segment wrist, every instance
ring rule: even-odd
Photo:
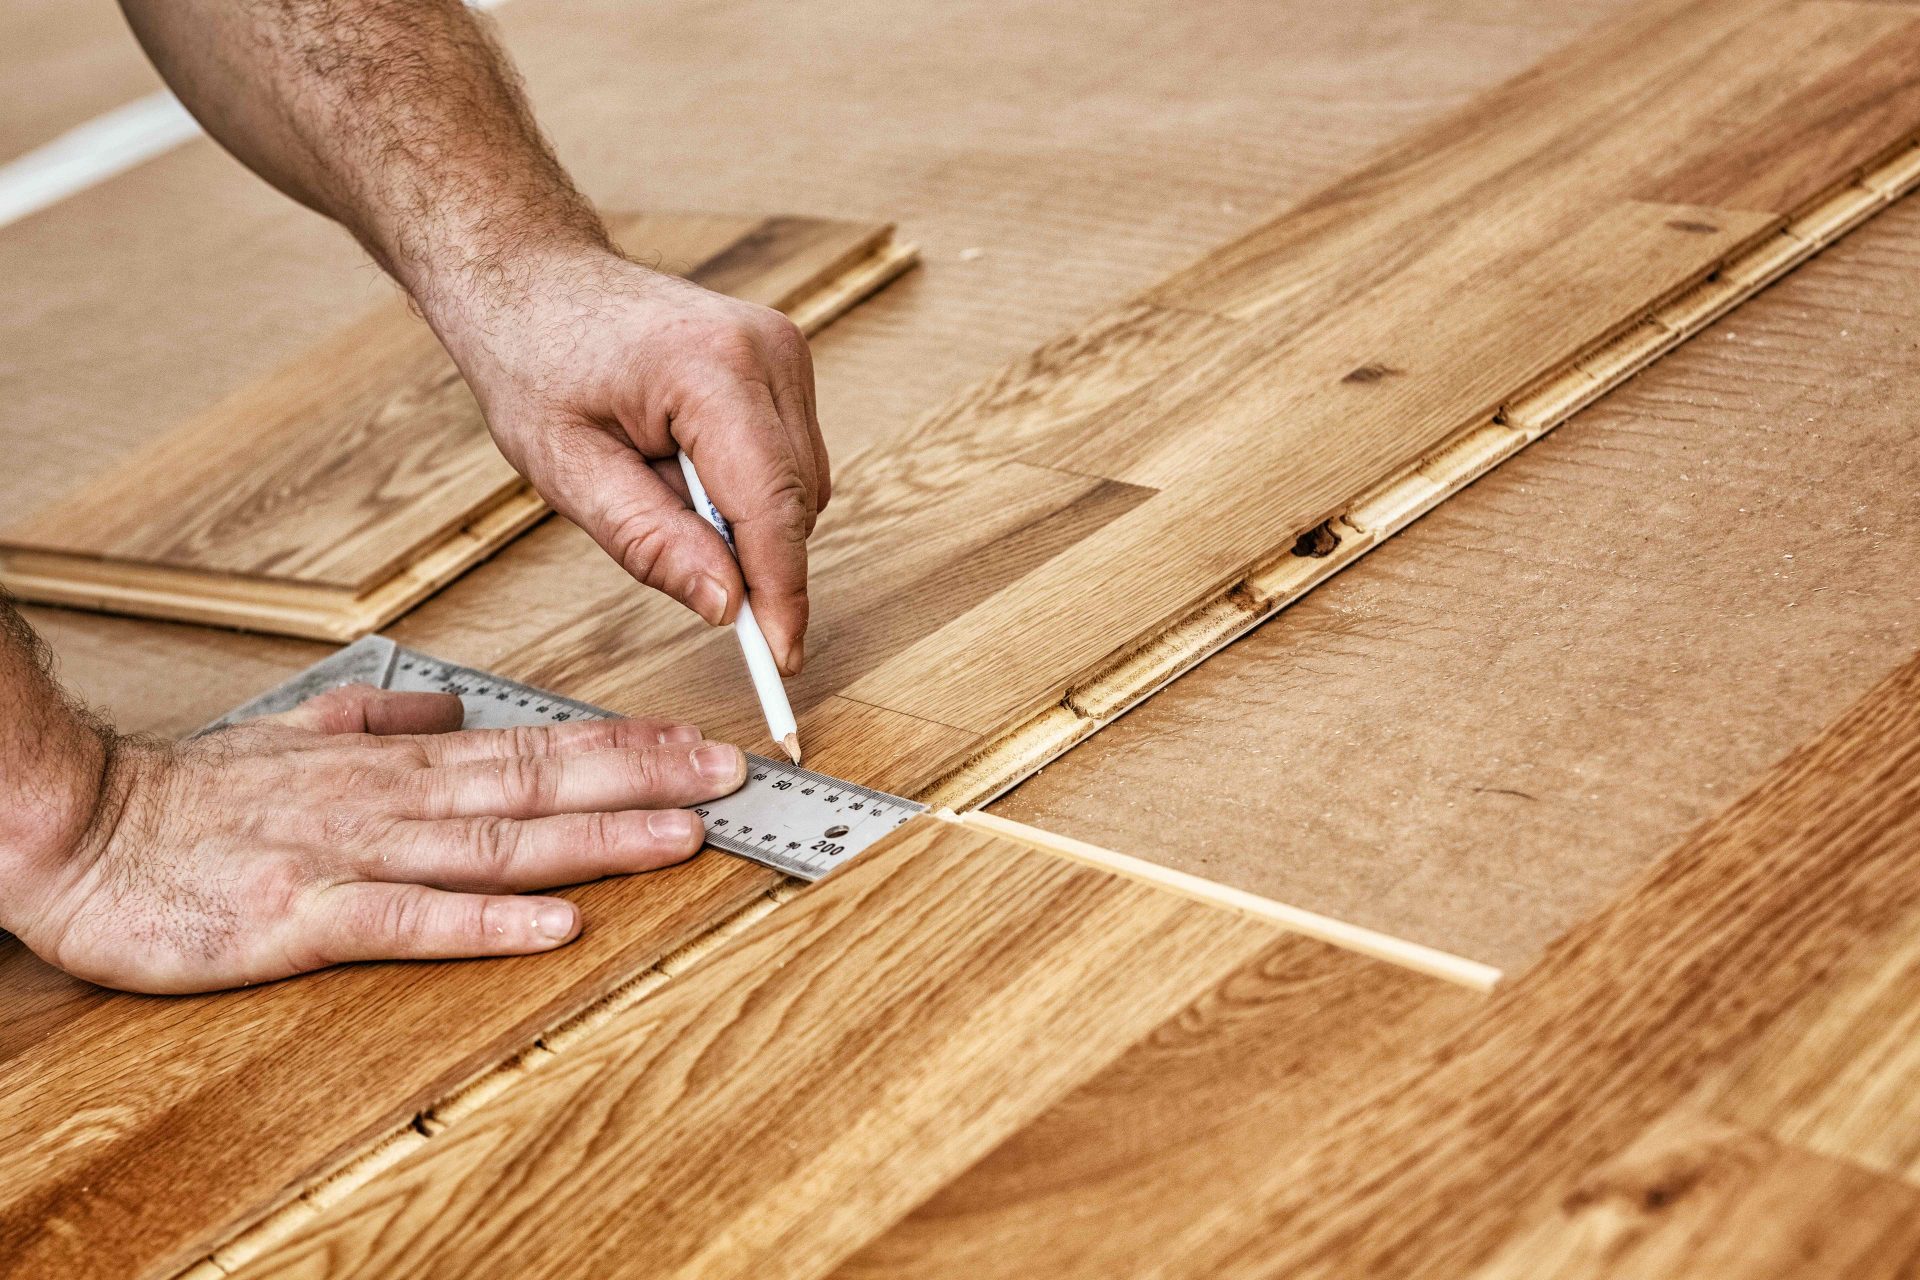
[[[619,258],[597,216],[584,207],[572,214],[564,209],[537,221],[522,221],[506,232],[448,236],[406,266],[389,267],[436,332],[451,346],[505,323],[551,291],[551,282],[579,269],[579,264]]]
[[[23,938],[33,933],[78,871],[84,850],[105,809],[118,751],[116,735],[61,701],[46,708],[0,749],[7,757],[0,778],[0,927]]]

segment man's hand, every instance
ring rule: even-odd
[[[829,494],[826,457],[815,418],[812,370],[804,339],[786,318],[646,269],[615,254],[600,220],[539,134],[508,60],[463,0],[295,0],[238,5],[228,0],[122,0],[133,27],[169,83],[215,138],[282,191],[344,224],[415,299],[478,395],[501,450],[557,509],[578,523],[638,579],[668,592],[712,623],[731,621],[747,591],[778,663],[789,675],[801,668],[807,612],[804,542]],[[652,465],[670,461],[684,447],[737,537],[737,566],[711,529],[684,507],[678,473]]]
[[[702,823],[684,807],[734,791],[744,780],[744,756],[731,745],[704,742],[694,726],[644,719],[582,723],[552,728],[457,732],[463,710],[451,695],[391,693],[357,685],[317,697],[292,712],[175,746],[127,744],[107,753],[96,791],[73,805],[84,821],[49,821],[50,843],[12,850],[2,923],[45,959],[83,978],[132,991],[181,992],[241,986],[353,960],[514,955],[548,950],[574,938],[581,924],[573,903],[519,892],[660,867],[689,857],[701,847]]]
[[[806,543],[830,494],[828,460],[816,417],[813,370],[805,338],[781,313],[720,295],[588,246],[551,246],[488,262],[486,271],[457,271],[419,289],[422,305],[476,392],[501,451],[561,513],[581,526],[636,579],[670,594],[714,625],[731,622],[747,589],[777,661],[789,676],[801,669],[808,609]],[[709,525],[689,508],[675,450],[691,455],[712,497],[734,526],[738,564]]]

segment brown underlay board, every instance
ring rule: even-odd
[[[993,806],[1007,817],[1517,971],[1920,646],[1920,420],[1919,291],[1920,203],[1906,199],[1488,475],[1341,574],[1087,740]]]
[[[899,791],[920,791],[1039,711],[1062,733],[1019,757],[1027,770],[1298,588],[1295,538],[1341,508],[1366,521],[1362,548],[1449,491],[1500,449],[1451,451],[1420,467],[1438,442],[1508,406],[1573,405],[1809,252],[1853,215],[1885,203],[1879,190],[1799,227],[1737,246],[1731,228],[1789,210],[1703,211],[1609,192],[1588,218],[1658,247],[1645,262],[1622,263],[1616,294],[1603,288],[1607,257],[1562,244],[1574,212],[1553,210],[1536,191],[1510,202],[1535,169],[1591,198],[1592,173],[1568,161],[1597,146],[1642,181],[1612,141],[1625,129],[1634,155],[1689,156],[1689,113],[1664,110],[1668,99],[1727,91],[1729,77],[1756,100],[1838,76],[1822,43],[1803,65],[1794,37],[1842,15],[1830,4],[1761,13],[1783,33],[1749,69],[1708,56],[1749,10],[1715,4],[1716,36],[1689,6],[1642,10],[1633,39],[1600,38],[1593,57],[1634,68],[1624,49],[1657,48],[1670,75],[1601,134],[1564,115],[1537,77],[1531,99],[1451,125],[1456,145],[1368,176],[1363,186],[1387,213],[1488,148],[1508,158],[1451,209],[1441,237],[1380,214],[1393,269],[1377,279],[1344,280],[1319,320],[1278,345],[1254,320],[1145,302],[1113,313],[961,397],[900,443],[847,462],[815,548],[817,662],[793,687],[820,767]],[[103,1266],[132,1271],[190,1259],[195,1241],[210,1249],[456,1087],[465,1074],[517,1051],[507,1041],[638,979],[668,940],[637,917],[670,907],[695,884],[692,871],[580,889],[591,926],[618,935],[586,974],[548,956],[552,981],[506,984],[493,965],[382,968],[275,988],[288,994],[166,1005],[166,1032],[146,1027],[148,1054],[197,1066],[89,1080],[54,1071],[131,1016],[115,998],[70,991],[4,1068],[11,1106],[67,1117],[98,1107],[150,1120],[142,1133],[92,1143],[45,1139],[31,1193],[61,1212],[37,1248],[84,1236]],[[551,522],[447,590],[396,629],[409,642],[618,707],[690,716],[718,732],[750,728],[732,682],[692,677],[721,667],[725,642],[625,582],[574,532]],[[1368,309],[1386,297],[1405,310],[1400,329],[1417,334],[1425,315],[1464,327],[1447,339],[1469,353],[1479,322],[1529,349],[1503,352],[1488,367],[1554,375],[1541,394],[1491,393],[1477,370],[1406,375],[1363,344],[1330,387],[1289,378],[1287,352],[1322,370],[1337,350],[1332,327],[1378,337]],[[405,1058],[323,1040],[278,1040],[280,1079],[249,1090],[248,1062],[218,1057],[247,1007],[269,1028],[307,1022],[328,992],[330,1016],[410,1028]],[[1146,420],[1156,388],[1167,396],[1168,421],[1197,429],[1192,459],[1116,439],[1116,476],[1080,474],[1045,461],[1121,399],[1129,422]],[[1265,378],[1306,423],[1330,404],[1373,405],[1377,419],[1280,449],[1284,437],[1259,400]],[[1541,308],[1553,288],[1530,268],[1564,269],[1590,311],[1515,332],[1506,308]],[[884,615],[885,639],[869,641],[876,563],[916,588]],[[1726,274],[1662,312],[1681,329],[1636,320],[1733,252]],[[747,901],[772,879],[712,858],[696,863]],[[1492,445],[1511,446],[1558,420],[1542,413],[1490,431]],[[1469,316],[1444,274],[1451,263],[1479,285],[1484,316]],[[174,1158],[196,1141],[233,1144],[249,1162]],[[502,618],[495,603],[522,588],[553,608]],[[541,579],[562,563],[578,566],[580,589],[561,600]],[[1299,237],[1280,265],[1322,262],[1313,235]],[[485,1031],[465,1031],[432,1010],[479,1009]],[[153,1167],[170,1176],[166,1204],[137,1193]],[[1091,677],[1136,646],[1144,656],[1112,682]],[[1865,97],[1887,97],[1887,85],[1850,69],[1848,85]],[[1863,150],[1824,176],[1837,185],[1875,158]],[[1580,84],[1579,44],[1551,78]],[[1471,256],[1475,243],[1510,270],[1493,278]],[[1532,150],[1514,145],[1519,125],[1547,140]],[[1389,441],[1379,418],[1405,423],[1405,439]],[[1304,494],[1353,487],[1316,508]],[[1619,332],[1625,344],[1569,360]],[[325,1117],[303,1108],[306,1093],[323,1094]],[[1030,529],[1053,554],[1034,565]],[[1347,262],[1356,250],[1340,243],[1323,260]],[[1385,495],[1343,506],[1386,479]],[[1701,255],[1682,272],[1674,245]],[[1842,33],[1870,47],[1870,24]]]
[[[16,0],[0,10],[0,165],[160,88],[160,81],[114,5],[71,5],[59,0]]]
[[[275,372],[158,437],[107,474],[0,530],[0,580],[20,599],[251,628],[319,639],[350,640],[389,622],[543,517],[549,509],[494,448],[475,400],[430,329],[393,301]],[[630,215],[612,220],[617,239],[632,256],[721,291],[784,311],[811,334],[912,264],[915,252],[894,240],[891,226],[794,217],[759,218],[706,215]]]
[[[762,921],[709,963],[558,1055],[530,1067],[485,1106],[454,1121],[384,1173],[303,1220],[240,1275],[638,1274],[695,1277],[819,1275],[961,1172],[1035,1141],[1081,1157],[1079,1167],[1059,1170],[1063,1203],[1116,1208],[1098,1189],[1127,1189],[1150,1218],[1155,1179],[1130,1156],[1155,1150],[1161,1192],[1192,1176],[1225,1191],[1231,1168],[1182,1161],[1186,1149],[1230,1134],[1265,1143],[1460,1020],[1477,996],[952,823],[923,819],[856,864]],[[1159,1095],[1174,1084],[1189,1086],[1172,1108]],[[1028,1205],[1030,1231],[1048,1217],[1045,1206]],[[1116,1115],[1129,1094],[1148,1104]]]

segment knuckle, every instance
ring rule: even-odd
[[[537,758],[521,757],[503,760],[498,766],[500,794],[506,815],[531,815],[549,811],[556,800],[558,777],[556,771]]]
[[[404,944],[424,935],[429,927],[429,912],[420,895],[413,892],[393,892],[366,896],[352,909],[347,927],[358,937]]]
[[[508,872],[514,863],[517,850],[516,828],[506,819],[493,814],[469,820],[464,832],[465,854],[470,870],[478,879],[497,880]]]
[[[609,524],[606,534],[607,543],[616,561],[635,579],[653,585],[666,560],[671,541],[664,522],[651,512],[636,512],[614,518]]]
[[[813,507],[798,476],[787,472],[765,496],[762,506],[764,520],[777,532],[798,542],[804,542],[809,521],[813,516]]]

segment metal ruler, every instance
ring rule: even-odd
[[[694,808],[706,821],[706,843],[809,881],[820,879],[926,808],[916,802],[748,752],[747,782],[733,794]],[[286,711],[318,693],[356,682],[399,691],[449,692],[459,696],[466,708],[466,728],[496,728],[614,718],[613,713],[502,677],[430,657],[380,636],[368,636],[316,664],[201,730],[207,733],[245,719]]]

